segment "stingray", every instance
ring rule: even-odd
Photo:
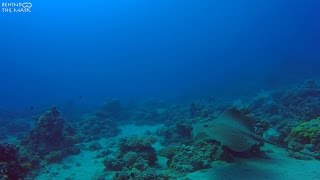
[[[254,133],[254,128],[248,116],[245,115],[238,110],[234,108],[229,108],[216,119],[210,122],[199,124],[193,125],[193,137],[196,142],[206,140],[214,140],[219,142],[223,145],[234,151],[239,152],[244,152],[250,149],[254,146],[258,145],[259,147],[266,143],[272,144],[279,147],[295,151],[291,148],[268,141],[259,136]],[[320,157],[305,152],[297,151],[299,153],[313,157],[318,159]]]
[[[238,152],[243,152],[248,150],[256,145],[262,145],[264,141],[261,137],[255,134],[253,126],[250,122],[249,118],[234,108],[231,108],[226,110],[223,114],[213,121],[201,124],[195,124],[193,127],[193,137],[196,142],[204,140],[215,140],[219,142],[224,146],[226,146],[232,150]]]

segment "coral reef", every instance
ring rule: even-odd
[[[26,155],[21,155],[19,152],[18,147],[17,147],[13,145],[7,144],[0,141],[0,170],[0,179],[13,179],[11,180],[21,179],[25,178],[28,173],[32,170],[33,170],[39,166],[39,160],[37,159],[32,159],[31,155],[24,154]]]
[[[253,98],[249,104],[250,110],[250,115],[256,118],[264,121],[273,126],[275,131],[273,136],[266,135],[267,139],[278,144],[286,145],[285,139],[289,135],[290,131],[295,125],[303,120],[310,120],[320,116],[320,88],[314,80],[308,80],[303,83],[291,88],[282,89],[270,91],[265,91],[261,93],[257,96]],[[265,128],[258,132],[260,134],[266,132],[269,128]]]
[[[138,179],[164,180],[169,178],[161,172],[157,170],[156,165],[157,157],[155,149],[151,145],[157,141],[155,137],[147,135],[141,136],[143,137],[133,136],[126,138],[120,139],[118,144],[119,148],[117,153],[113,155],[109,155],[104,161],[107,170],[116,171],[118,172],[114,174],[113,178],[114,180],[133,179],[131,180]]]
[[[173,171],[176,177],[182,177],[189,173],[202,169],[210,168],[213,161],[218,160],[231,161],[233,160],[231,154],[226,151],[219,143],[209,142],[202,142],[194,145],[188,146],[184,145],[167,147],[159,151],[159,155],[167,158],[167,165],[169,170]]]
[[[195,101],[191,102],[188,108],[190,118],[212,119],[216,118],[219,115],[227,108],[231,106],[231,102],[223,102],[225,101],[220,102],[218,101],[214,98],[209,96]]]
[[[110,170],[114,170],[118,171],[123,169],[124,167],[129,168],[133,168],[134,167],[141,171],[142,170],[144,170],[150,166],[152,166],[156,164],[157,158],[155,149],[150,145],[154,144],[156,142],[156,138],[152,136],[146,136],[148,135],[140,137],[134,136],[128,138],[124,138],[120,140],[119,141],[119,151],[115,158],[109,158],[105,159],[104,163],[107,169]]]
[[[161,101],[157,100],[150,100],[137,107],[133,109],[131,113],[132,115],[131,117],[135,124],[140,125],[146,125],[163,123],[167,118],[167,113],[168,109],[166,104]]]
[[[120,130],[118,127],[117,123],[111,119],[107,118],[105,118],[95,115],[88,115],[88,114],[83,116],[81,121],[79,123],[80,128],[82,135],[83,133],[83,138],[85,141],[89,141],[98,139],[102,137],[105,138],[113,137],[119,134]]]
[[[192,128],[191,124],[187,123],[184,123],[180,121],[168,127],[169,126],[166,126],[161,128],[157,131],[157,135],[161,136],[162,138],[160,142],[163,145],[178,144],[182,143],[183,144],[191,144],[192,142]]]
[[[250,106],[255,116],[261,119],[268,119],[271,123],[275,125],[283,121],[287,122],[297,122],[303,119],[308,120],[313,119],[320,116],[320,89],[314,80],[308,80],[303,83],[297,86],[289,89],[279,90],[268,92],[264,92],[260,94],[251,101]]]
[[[166,119],[162,122],[164,122],[165,126],[169,127],[173,125],[177,122],[180,122],[187,118],[189,113],[188,111],[188,107],[185,107],[181,105],[172,105],[167,108],[167,112]]]
[[[288,146],[296,151],[301,151],[309,153],[320,157],[320,118],[316,118],[309,121],[302,122],[298,123],[295,127],[292,128],[290,133],[286,139],[285,141],[288,143]]]
[[[287,145],[286,140],[285,142],[286,139],[289,135],[291,131],[291,129],[294,125],[296,123],[290,122],[280,122],[280,123],[276,125],[272,128],[271,128],[267,131],[264,133],[264,137],[271,142],[273,142],[280,145],[285,146]]]
[[[30,131],[29,135],[21,141],[21,145],[25,147],[29,151],[34,154],[38,155],[41,159],[45,159],[48,163],[52,162],[56,162],[67,156],[71,154],[76,154],[80,152],[80,148],[76,144],[79,140],[76,135],[75,129],[74,129],[67,124],[56,107],[52,107],[52,109],[44,114],[44,115],[39,117],[37,121],[36,127]]]
[[[113,137],[119,134],[120,133],[120,129],[118,127],[119,125],[124,123],[129,119],[130,115],[129,108],[123,106],[119,100],[110,100],[106,102],[105,102],[102,107],[98,108],[100,109],[94,113],[88,114],[83,115],[81,119],[78,123],[79,128],[81,133],[82,133],[82,138],[86,141],[90,141],[98,139],[103,137],[104,138],[108,138]]]
[[[320,116],[320,89],[319,87],[314,80],[307,80],[301,85],[293,89],[287,90],[280,99],[280,102],[281,100],[283,106],[287,108],[285,109],[294,115],[294,116],[298,116],[300,120],[301,119],[309,120]]]
[[[220,114],[230,107],[235,108],[247,116],[249,121],[254,125],[254,133],[259,135],[270,141],[293,149],[289,156],[301,159],[306,159],[294,153],[300,151],[320,157],[320,88],[315,81],[309,80],[298,86],[290,88],[262,92],[250,100],[243,101],[243,99],[232,102],[224,101],[218,101],[213,97],[202,98],[194,101],[184,100],[178,104],[169,104],[162,101],[152,100],[139,105],[133,104],[125,106],[118,100],[109,100],[95,112],[83,115],[78,121],[72,121],[77,129],[70,125],[55,107],[38,118],[35,126],[21,142],[20,146],[7,145],[6,136],[0,136],[0,170],[5,173],[0,178],[17,179],[27,177],[33,170],[48,164],[58,162],[69,155],[79,153],[81,145],[84,151],[95,151],[88,153],[99,159],[103,158],[106,174],[111,175],[114,180],[132,179],[174,179],[183,178],[189,173],[202,169],[210,168],[213,161],[223,161],[232,162],[235,156],[248,158],[261,153],[260,144],[244,152],[235,152],[213,140],[202,141],[197,143],[193,141],[192,132],[192,125],[216,120]],[[129,124],[144,125],[164,124],[156,133],[150,131],[143,136],[132,136],[119,139],[120,126]],[[1,134],[14,134],[26,131],[31,126],[28,121],[16,118],[10,122],[10,119],[6,119],[5,123],[0,130]],[[164,147],[160,150],[155,149],[159,144],[153,145],[157,141]]]
[[[189,113],[191,118],[198,117],[208,117],[212,111],[210,111],[210,109],[205,105],[206,104],[200,101],[193,101],[190,105],[189,109]]]
[[[96,112],[96,116],[97,116],[102,119],[111,119],[114,121],[119,122],[119,121],[127,119],[129,115],[128,109],[123,106],[120,101],[116,99],[112,99],[104,103],[102,107]]]

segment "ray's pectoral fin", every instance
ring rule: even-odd
[[[208,122],[204,124],[197,124],[193,126],[193,136],[195,141],[208,140],[215,140],[221,143],[222,145],[226,146],[232,150],[239,152],[243,152],[248,150],[252,147],[258,144],[261,138],[254,134],[252,124],[249,123],[248,117],[233,109],[229,109],[215,120],[211,122]]]
[[[209,125],[207,124],[197,124],[193,126],[193,139],[196,143],[197,142],[205,140],[211,139],[211,138],[206,132],[209,127]]]
[[[199,142],[204,140],[208,140],[211,139],[206,133],[202,132],[200,133],[198,133],[195,137],[194,135],[194,140],[195,142]]]

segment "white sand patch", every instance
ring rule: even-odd
[[[161,170],[162,168],[162,170],[167,168],[168,167],[167,164],[168,158],[159,156],[157,157],[158,159],[157,158],[157,163],[160,167]]]
[[[165,148],[165,146],[161,145],[159,141],[156,142],[156,143],[151,146],[157,151],[159,151],[161,149]]]
[[[229,180],[291,180],[307,180],[320,179],[320,161],[316,160],[299,160],[291,158],[287,156],[285,151],[279,148],[275,148],[276,153],[268,153],[269,159],[258,158],[252,159],[238,159],[235,163],[215,162],[213,163],[213,167],[209,169],[197,171],[188,175],[190,179],[199,180],[197,179],[206,180],[218,179]]]
[[[96,159],[97,151],[94,151],[82,150],[80,154],[72,156],[65,158],[61,164],[51,164],[45,167],[36,179],[37,180],[59,179],[80,180],[91,180],[98,179],[98,178],[103,172],[105,167],[103,164],[101,159]]]

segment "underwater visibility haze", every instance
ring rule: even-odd
[[[0,179],[116,179],[253,179],[320,179],[320,70],[320,2],[315,0],[307,1],[215,1],[170,0],[152,1],[143,0],[91,1],[1,1],[0,24],[1,42],[0,55]],[[26,12],[13,12],[13,8],[21,8],[18,3],[26,3],[30,6]]]

